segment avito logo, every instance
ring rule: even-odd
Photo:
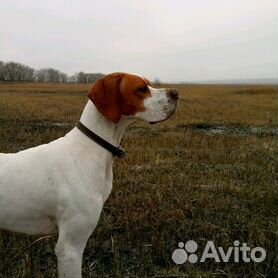
[[[238,262],[242,261],[248,263],[252,260],[257,263],[264,261],[266,257],[266,251],[261,247],[255,247],[252,249],[244,242],[240,247],[240,242],[237,240],[234,241],[234,246],[230,247],[225,251],[223,247],[215,247],[213,241],[208,241],[205,247],[199,260],[198,256],[194,253],[198,250],[198,244],[194,240],[190,240],[185,243],[183,242],[178,242],[178,248],[173,252],[172,256],[172,260],[177,264],[182,264],[187,261],[191,263],[204,262],[208,259],[213,259],[217,262],[230,262],[228,261]]]

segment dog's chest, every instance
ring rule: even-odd
[[[93,197],[96,195],[100,194],[104,204],[105,200],[106,201],[110,194],[112,189],[113,183],[113,173],[112,166],[113,168],[112,162],[110,163],[106,163],[106,165],[101,165],[101,167],[96,167],[96,169],[93,174],[93,175],[88,174],[86,180],[88,190],[88,194]]]

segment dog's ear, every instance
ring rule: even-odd
[[[124,74],[118,73],[116,74],[111,74],[104,77],[96,81],[93,86],[89,92],[88,96],[95,105],[99,111],[101,113],[109,120],[116,123],[120,120],[121,116],[121,104],[120,83],[122,79],[123,75]]]

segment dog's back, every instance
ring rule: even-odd
[[[55,164],[58,164],[57,158],[58,154],[53,150],[62,138],[47,144],[43,145],[15,153],[9,154],[0,154],[0,228],[3,229],[31,234],[48,234],[54,231],[55,225],[52,215],[55,214],[57,190],[54,186],[50,186],[54,183],[55,175]]]

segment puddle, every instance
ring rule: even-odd
[[[44,124],[57,127],[67,127],[72,126],[72,124],[64,122],[45,122],[47,123],[42,123],[42,125],[46,125]]]
[[[28,121],[13,119],[1,119],[0,117],[0,127],[3,128],[7,128],[12,129],[20,127],[26,129],[30,131],[35,130],[55,129],[64,129],[66,130],[72,127],[73,128],[74,127],[74,123],[62,122],[42,121],[37,120],[33,121]]]
[[[257,126],[253,126],[231,125],[215,125],[201,124],[197,124],[195,125],[179,125],[177,126],[178,128],[189,129],[199,132],[204,133],[215,135],[233,135],[246,136],[250,135],[261,136],[267,135],[274,136],[278,136],[278,127]]]

